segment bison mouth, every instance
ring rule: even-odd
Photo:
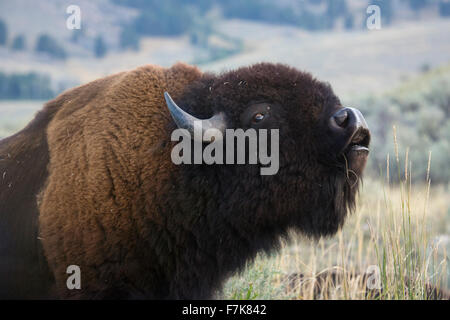
[[[364,128],[362,128],[355,132],[355,133],[351,138],[348,143],[349,144],[343,148],[346,153],[355,151],[359,153],[360,152],[362,152],[367,155],[369,152],[370,135],[368,130]]]
[[[328,129],[333,141],[333,145],[330,151],[339,158],[341,164],[345,164],[347,176],[352,173],[358,179],[363,171],[368,158],[370,138],[370,133],[366,121],[361,113],[358,109],[346,107],[348,108],[339,108],[328,120]]]
[[[352,175],[354,179],[358,180],[361,176],[367,162],[368,157],[369,153],[370,135],[369,131],[365,128],[359,128],[352,136],[341,152],[342,158],[343,158],[348,179]]]

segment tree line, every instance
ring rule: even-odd
[[[7,74],[0,72],[0,99],[40,99],[44,100],[52,98],[55,94],[52,90],[50,78],[47,76],[38,74],[33,72],[21,74]]]
[[[40,34],[37,39],[34,48],[34,52],[45,54],[54,59],[63,60],[68,57],[68,53],[60,42],[49,34]],[[23,51],[28,50],[27,40],[24,34],[19,34],[10,39],[9,32],[7,25],[4,21],[0,19],[0,47],[8,47],[15,51]],[[100,34],[94,39],[93,52],[97,58],[101,58],[105,56],[108,50],[107,46],[102,36]],[[79,34],[76,29],[71,40],[75,42],[78,40]]]

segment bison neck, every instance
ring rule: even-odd
[[[267,221],[267,217],[275,217],[275,209],[270,204],[256,201],[247,201],[246,197],[251,198],[256,196],[245,183],[237,184],[233,181],[227,181],[226,176],[220,179],[207,179],[199,180],[188,176],[189,185],[192,189],[193,182],[198,181],[195,194],[170,204],[170,212],[164,217],[170,217],[170,221],[166,220],[167,229],[158,241],[165,238],[167,250],[171,254],[161,262],[166,268],[165,276],[161,283],[171,282],[169,288],[160,293],[162,297],[180,299],[186,298],[195,299],[206,299],[214,297],[226,279],[234,273],[240,271],[261,251],[269,252],[273,249],[278,247],[280,236],[286,235],[286,225],[278,221]],[[160,247],[160,243],[153,243],[152,247]],[[188,184],[182,190],[188,190]],[[171,199],[176,199],[177,195],[173,195]]]
[[[278,246],[280,232],[274,228],[265,230],[263,235],[255,230],[248,230],[227,220],[217,221],[212,221],[205,217],[200,217],[192,230],[188,230],[176,236],[180,238],[180,243],[173,248],[172,254],[173,264],[165,264],[174,268],[167,268],[167,279],[171,284],[167,292],[162,291],[164,298],[175,299],[209,299],[218,294],[225,280],[235,272],[242,271],[247,262],[251,262],[259,251],[268,251]]]

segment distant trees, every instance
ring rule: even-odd
[[[7,42],[8,36],[8,32],[6,24],[3,20],[0,20],[0,46],[5,46]]]
[[[368,5],[376,5],[380,7],[381,13],[381,17],[383,24],[389,25],[392,21],[393,16],[393,12],[392,1],[388,1],[370,0]],[[365,28],[366,24],[366,21],[363,22]]]
[[[343,17],[347,28],[353,27],[353,18],[349,16],[349,12],[346,0],[312,0],[299,2],[297,10],[294,10],[287,5],[283,6],[276,2],[267,0],[249,0],[245,1],[237,0],[229,0],[220,3],[224,16],[230,18],[237,18],[262,21],[268,23],[286,24],[293,25],[310,30],[320,30],[332,28],[335,24],[336,19]],[[308,8],[309,5],[317,5],[325,3],[325,12],[313,13]]]
[[[192,29],[196,27],[196,20],[203,19],[205,12],[213,7],[219,8],[225,18],[235,18],[260,21],[265,23],[284,24],[292,25],[309,30],[324,30],[334,28],[337,20],[342,21],[345,29],[352,29],[360,26],[359,14],[364,15],[364,12],[355,12],[353,8],[349,6],[349,0],[314,0],[292,1],[250,0],[229,0],[225,1],[213,0],[200,0],[196,1],[186,0],[111,0],[118,4],[138,9],[139,15],[123,29],[120,41],[122,48],[135,48],[138,43],[137,38],[143,35],[154,35],[169,36],[192,33]],[[394,17],[393,0],[367,0],[368,5],[376,5],[380,7],[383,25],[389,25]],[[402,0],[413,10],[417,12],[423,8],[434,4],[436,0]],[[450,2],[446,0],[439,0],[439,9],[441,16],[450,16]],[[196,33],[192,37],[193,42],[198,41]],[[364,20],[364,29],[366,24]]]
[[[439,12],[442,17],[449,17],[450,15],[450,1],[442,0],[441,0],[439,4]]]
[[[188,0],[166,0],[162,1],[158,0],[114,0],[115,3],[139,9],[140,13],[133,23],[128,27],[135,30],[138,35],[167,35],[169,36],[183,34],[192,26],[196,14],[202,13],[211,7],[213,1],[203,0],[199,0],[194,3]],[[130,34],[129,28],[126,32]]]
[[[409,0],[409,5],[412,10],[417,11],[423,8],[428,4],[428,0]]]
[[[24,35],[20,34],[22,35],[17,35],[13,40],[13,42],[11,48],[16,51],[20,51],[24,50],[26,46],[25,43],[25,39]]]
[[[139,36],[136,32],[134,28],[128,26],[123,28],[120,34],[119,44],[122,49],[128,49],[139,50]]]
[[[48,99],[53,97],[54,93],[51,88],[50,78],[44,75],[40,75],[36,73],[16,74],[8,75],[0,72],[0,99]]]
[[[79,29],[75,29],[71,30],[71,36],[70,40],[74,43],[78,43],[79,42],[81,38],[85,36],[85,29],[86,27]]]
[[[64,59],[68,56],[67,55],[64,49],[58,43],[54,38],[49,35],[45,34],[41,34],[38,38],[35,50],[36,52],[45,53],[56,59]]]
[[[354,18],[352,14],[349,14],[345,17],[344,24],[345,29],[350,30],[354,28]]]
[[[182,8],[176,8],[165,5],[162,5],[159,10],[146,10],[142,12],[135,22],[135,28],[138,33],[144,35],[169,35],[167,36],[183,34],[191,25],[193,17]],[[166,4],[166,2],[161,2],[162,4]]]
[[[100,36],[97,36],[94,42],[94,53],[97,58],[101,58],[105,56],[107,52],[107,47],[104,41],[102,36],[98,35]]]
[[[338,18],[343,16],[344,18],[348,13],[348,9],[347,5],[346,0],[327,0],[327,9],[326,14],[327,28],[333,28],[334,26],[334,21]]]
[[[230,0],[221,3],[223,13],[225,17],[264,21],[268,23],[272,23],[291,24],[296,25],[305,24],[306,19],[314,18],[311,14],[310,16],[295,13],[287,7],[281,7],[275,2],[264,0],[249,0],[245,1],[237,0]],[[315,21],[312,20],[306,24],[315,25]]]

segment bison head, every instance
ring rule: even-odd
[[[182,165],[182,174],[190,181],[200,181],[205,188],[202,192],[210,195],[210,200],[218,204],[214,219],[224,218],[243,233],[253,234],[257,240],[269,235],[280,235],[292,227],[309,236],[314,237],[333,234],[341,227],[349,210],[353,207],[360,179],[368,156],[370,136],[367,125],[361,113],[356,109],[343,106],[328,84],[316,80],[311,75],[283,65],[257,64],[217,76],[207,74],[186,89],[183,95],[174,100],[166,93],[167,105],[177,126],[193,131],[194,121],[203,121],[203,129],[214,128],[220,131],[227,129],[279,129],[279,171],[274,175],[260,176],[259,164],[231,165]]]

